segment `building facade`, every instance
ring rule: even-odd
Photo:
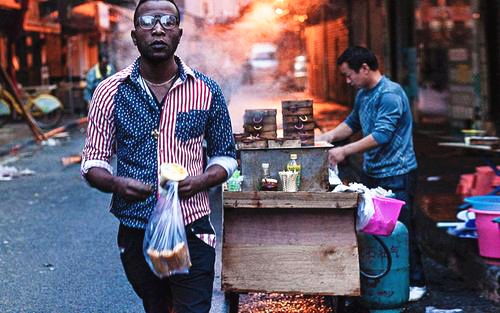
[[[412,102],[416,122],[429,122],[444,123],[456,128],[487,128],[500,121],[498,101],[499,97],[497,84],[499,72],[498,50],[499,44],[499,2],[480,0],[362,0],[342,1],[316,0],[310,2],[306,32],[306,43],[309,62],[309,90],[314,96],[343,103],[352,103],[353,94],[340,77],[335,62],[340,53],[350,45],[361,45],[370,48],[378,56],[383,73],[402,84]]]
[[[108,50],[112,47],[115,36],[111,36],[118,28],[118,24],[129,11],[128,23],[132,26],[131,10],[101,1],[84,1],[28,0],[14,1],[0,1],[0,56],[1,64],[14,82],[28,90],[35,88],[44,88],[51,89],[58,86],[54,92],[63,102],[67,110],[71,112],[84,106],[82,94],[86,72],[97,62],[99,50]],[[111,55],[113,62],[118,54]],[[128,1],[122,1],[123,5]]]
[[[242,7],[248,4],[251,0],[201,0],[197,1],[184,1],[176,2],[184,7],[186,15],[194,16],[198,18],[202,18],[205,22],[210,24],[217,23],[224,23],[239,16],[240,10]]]

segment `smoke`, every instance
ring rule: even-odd
[[[280,23],[272,5],[271,1],[262,0],[253,2],[243,10],[243,14],[229,23],[209,25],[186,12],[181,25],[184,31],[177,53],[189,66],[204,73],[213,78],[220,84],[227,99],[240,85],[242,80],[243,68],[253,44],[261,42],[277,42],[285,29],[285,25]],[[138,52],[130,37],[130,31],[133,27],[132,12],[125,10],[120,16],[116,31],[113,35],[110,54],[118,69],[126,67],[138,56]]]
[[[274,12],[273,7],[266,1],[254,1],[250,6],[246,8],[241,16],[229,23],[217,25],[205,25],[198,28],[195,23],[191,23],[187,15],[183,24],[184,32],[178,54],[192,67],[212,77],[220,84],[227,99],[241,85],[244,68],[253,44],[260,42],[277,42],[283,30],[283,25],[277,21],[277,16]]]
[[[118,70],[123,69],[132,63],[139,55],[137,50],[132,41],[130,33],[134,26],[133,23],[133,10],[122,8],[114,7],[120,13],[116,16],[118,19],[112,35],[109,52],[111,60]]]

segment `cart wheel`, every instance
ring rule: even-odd
[[[332,313],[344,313],[346,312],[345,303],[345,297],[341,296],[325,296],[324,299],[325,305],[329,308]]]
[[[228,313],[238,313],[239,299],[239,295],[238,293],[226,292],[225,295],[225,312]]]
[[[7,99],[4,99],[0,97],[0,127],[4,126],[6,123],[13,120],[13,112],[11,104],[9,103]]]
[[[41,94],[36,97],[30,100],[29,106],[31,111],[30,113],[36,121],[39,127],[43,129],[48,129],[56,127],[59,123],[63,117],[64,111],[62,104],[59,99],[49,94]]]

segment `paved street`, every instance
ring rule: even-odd
[[[110,196],[90,188],[86,184],[80,177],[78,164],[63,168],[59,158],[80,152],[84,138],[83,134],[75,132],[69,141],[64,141],[59,145],[51,147],[36,147],[23,152],[23,157],[9,164],[21,170],[27,168],[36,172],[33,176],[20,177],[8,182],[0,182],[1,207],[0,222],[0,294],[0,313],[46,313],[141,312],[142,306],[129,285],[122,270],[116,243],[117,220],[107,211]],[[223,296],[220,290],[220,275],[217,273],[216,288],[212,312],[223,312]],[[218,211],[214,211],[213,222],[220,234],[221,217],[219,201]],[[216,266],[220,274],[220,262]]]
[[[61,157],[79,152],[82,147],[83,135],[75,133],[70,140],[57,146],[31,150],[33,154],[22,158],[11,165],[21,169],[28,168],[36,172],[34,176],[17,178],[13,181],[0,183],[1,206],[0,223],[0,312],[10,313],[28,312],[139,312],[141,306],[126,283],[119,261],[119,256],[115,241],[117,222],[107,211],[108,196],[87,187],[80,177],[77,164],[64,169],[60,162]]]

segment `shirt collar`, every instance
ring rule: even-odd
[[[384,82],[386,78],[385,79],[385,75],[382,75],[380,79],[375,86],[369,89],[363,89],[362,91],[366,92],[364,93],[366,94],[370,94],[379,88]]]
[[[373,90],[381,86],[384,82],[386,78],[385,79],[385,75],[381,75],[380,79],[374,87],[372,88]]]
[[[188,66],[187,66],[181,58],[177,56],[174,56],[174,59],[178,66],[179,76],[180,80],[181,79],[184,83],[188,77],[190,75],[193,79],[196,78],[194,71]],[[140,57],[139,57],[134,61],[132,71],[130,75],[130,78],[137,83],[139,82],[140,73],[139,69],[139,65]]]

